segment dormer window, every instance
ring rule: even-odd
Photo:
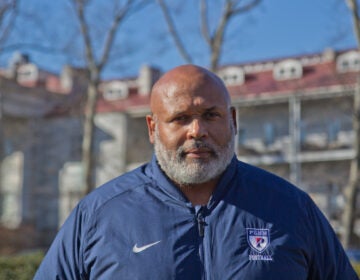
[[[360,71],[360,53],[356,51],[350,51],[339,56],[337,60],[337,71],[341,73],[342,72]]]
[[[115,81],[113,82],[111,82],[105,85],[104,90],[104,98],[107,100],[111,101],[120,99],[124,99],[128,97],[128,92],[129,92],[127,84],[125,82]]]
[[[17,71],[17,81],[20,83],[33,82],[38,80],[39,76],[39,71],[37,66],[33,64],[29,63],[29,64],[20,65]]]
[[[302,66],[300,62],[296,60],[292,59],[287,59],[289,60],[285,60],[278,63],[274,66],[273,75],[276,80],[285,80],[301,78],[303,73]]]
[[[240,85],[244,83],[244,71],[239,67],[227,67],[229,68],[225,68],[219,71],[218,75],[219,75],[226,85]]]

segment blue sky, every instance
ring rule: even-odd
[[[343,0],[312,1],[308,0],[296,1],[274,0],[266,2],[261,12],[261,16],[257,21],[253,29],[254,33],[251,37],[252,42],[251,47],[243,50],[244,60],[248,57],[252,59],[277,57],[322,51],[327,46],[338,48],[345,48],[354,46],[355,42],[352,35],[352,29],[350,16]],[[348,35],[342,37],[344,29],[348,31]]]
[[[228,30],[228,37],[230,41],[225,47],[222,63],[227,64],[253,61],[318,52],[322,52],[325,48],[330,47],[336,49],[340,49],[353,48],[356,44],[354,39],[351,18],[344,0],[329,0],[325,1],[299,0],[295,1],[283,0],[274,0],[270,1],[264,1],[258,8],[248,15],[238,18],[241,23],[239,26],[232,24],[231,26],[237,28],[234,30]],[[147,56],[148,62],[153,64],[157,64],[166,69],[170,68],[179,64],[184,63],[174,49],[170,44],[169,49],[160,55],[153,58]],[[208,60],[200,54],[195,62],[200,64],[206,66]],[[189,15],[189,21],[191,21],[191,15]],[[207,50],[203,46],[201,50]]]
[[[227,64],[266,60],[275,58],[321,52],[328,47],[339,49],[356,47],[350,15],[345,4],[345,0],[329,0],[325,1],[303,0],[273,0],[263,2],[258,8],[245,16],[239,17],[233,22],[228,30],[227,41],[221,63]],[[119,32],[119,38],[122,43],[120,49],[121,57],[118,62],[112,64],[106,69],[105,77],[121,77],[137,75],[139,69],[142,64],[150,64],[159,67],[163,70],[167,70],[184,62],[177,52],[171,39],[166,37],[166,28],[159,10],[154,6],[150,6],[140,14],[130,18]],[[64,34],[69,33],[66,20],[71,17],[71,10],[68,5],[63,4],[69,1],[59,0],[50,1],[42,0],[28,0],[23,2],[29,11],[47,11],[38,17],[45,24],[39,29],[50,30],[52,24],[57,24],[57,34]],[[178,17],[182,24],[178,27],[184,34],[183,39],[191,45],[195,63],[204,66],[208,64],[208,53],[198,34],[193,32],[194,28],[198,22],[196,15],[198,7],[194,4],[198,1],[189,0],[181,2],[184,7],[177,5],[179,10],[191,7],[188,12]],[[58,73],[64,63],[79,64],[80,62],[72,57],[60,53],[42,52],[24,48],[23,51],[29,53],[32,60],[43,68]],[[37,35],[37,28],[34,24],[31,33],[46,45],[47,41],[42,39],[40,30]],[[4,65],[12,52],[5,52],[0,57],[0,62]],[[64,22],[63,27],[59,29],[59,20]],[[212,9],[212,13],[216,14],[216,9]],[[57,44],[61,44],[62,40],[58,40]]]

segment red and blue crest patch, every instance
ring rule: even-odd
[[[248,228],[246,229],[247,233],[247,239],[248,243],[252,249],[259,253],[261,253],[266,250],[270,243],[270,238],[269,229],[264,229]]]

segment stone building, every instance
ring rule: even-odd
[[[11,62],[8,68],[0,71],[0,156],[1,160],[0,179],[0,215],[1,227],[0,236],[8,227],[21,236],[21,229],[26,228],[27,233],[36,231],[28,236],[32,237],[31,242],[27,242],[27,247],[43,240],[41,236],[35,232],[50,232],[51,236],[59,223],[51,217],[47,217],[48,211],[38,206],[46,205],[53,207],[58,204],[58,170],[62,168],[63,164],[71,159],[71,153],[64,150],[66,147],[71,148],[71,134],[69,124],[73,122],[78,124],[80,119],[71,117],[71,103],[77,99],[77,93],[72,91],[70,85],[66,81],[66,69],[61,76],[41,70],[25,56],[17,54]],[[64,139],[59,139],[59,134],[61,130],[69,131]],[[14,248],[17,245],[2,239],[5,245]],[[57,150],[57,143],[62,142],[62,151]],[[17,239],[13,236],[11,240],[16,244]],[[46,201],[42,200],[44,196],[47,196]]]
[[[338,220],[344,202],[342,191],[348,179],[350,161],[354,156],[352,122],[352,106],[356,78],[360,69],[360,54],[353,50],[336,52],[326,49],[323,53],[242,64],[225,65],[217,72],[227,85],[238,114],[238,125],[236,151],[240,159],[269,170],[291,181],[311,194],[322,210],[330,219],[336,230],[340,230]],[[47,246],[57,230],[74,206],[83,195],[80,158],[82,133],[81,112],[82,97],[86,87],[86,73],[78,69],[65,68],[60,75],[43,72],[23,57],[1,74],[0,127],[1,131],[0,223],[7,227],[18,228],[28,224],[35,230],[38,246]],[[95,141],[97,166],[94,172],[98,185],[149,160],[152,154],[152,147],[149,143],[144,116],[149,113],[149,95],[151,87],[161,74],[160,70],[144,65],[140,70],[138,77],[102,81],[97,108]],[[29,79],[21,80],[25,75]]]
[[[227,83],[232,96],[233,103],[238,112],[238,140],[237,153],[240,159],[269,170],[286,178],[309,193],[328,217],[336,230],[341,231],[338,222],[344,201],[342,193],[348,181],[350,166],[350,161],[354,156],[353,143],[354,135],[352,129],[353,105],[353,98],[356,78],[360,69],[360,54],[354,51],[337,52],[326,50],[321,54],[310,55],[224,68],[222,76]],[[236,76],[241,76],[240,82],[233,81]]]

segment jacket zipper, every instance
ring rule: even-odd
[[[205,223],[203,215],[201,210],[202,210],[201,208],[197,214],[197,221],[198,227],[199,237],[203,238],[204,236],[204,231]]]
[[[199,256],[203,263],[203,279],[207,279],[207,272],[208,274],[207,267],[207,262],[206,264],[207,259],[206,255],[206,251],[205,238],[204,240],[205,234],[205,228],[206,224],[203,213],[205,208],[201,207],[197,210],[196,217],[198,229],[199,239]]]

